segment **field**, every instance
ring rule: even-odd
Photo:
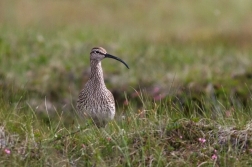
[[[212,1],[173,1],[169,0],[151,1],[77,1],[33,1],[29,0],[19,1],[1,0],[0,5],[0,148],[0,165],[5,166],[180,166],[220,167],[241,166],[252,166],[252,46],[252,2],[248,0]],[[104,59],[102,63],[106,85],[115,97],[117,110],[116,118],[104,128],[99,129],[91,122],[85,122],[75,116],[77,95],[89,77],[89,55],[91,48],[101,45],[110,53],[121,58],[129,65],[130,69],[111,59]]]

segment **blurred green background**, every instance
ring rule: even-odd
[[[251,166],[252,142],[251,103],[252,77],[252,0],[231,0],[227,1],[209,0],[160,0],[154,1],[146,0],[130,1],[66,0],[36,0],[0,0],[0,161],[3,166],[124,166]],[[76,119],[74,113],[78,94],[88,79],[90,71],[89,64],[89,55],[91,48],[102,45],[110,54],[120,57],[129,65],[130,69],[113,59],[104,59],[102,63],[106,85],[116,99],[116,118],[104,128],[99,129],[95,126],[89,125],[90,122]]]
[[[252,60],[252,1],[246,0],[238,1],[234,0],[226,1],[208,0],[200,1],[167,1],[163,0],[155,1],[105,1],[91,0],[83,1],[79,0],[69,1],[32,1],[28,0],[20,1],[1,0],[0,5],[0,74],[1,96],[8,102],[18,102],[19,96],[11,97],[20,91],[25,90],[25,99],[28,104],[39,111],[45,111],[45,98],[49,109],[53,111],[58,109],[66,111],[73,110],[79,92],[87,80],[89,73],[89,54],[91,47],[102,46],[110,53],[123,59],[130,67],[129,71],[121,63],[111,60],[103,60],[103,65],[105,80],[108,87],[113,93],[117,101],[118,106],[122,106],[125,101],[125,94],[134,104],[135,100],[135,90],[144,90],[146,94],[155,100],[162,100],[169,96],[181,96],[185,94],[186,98],[202,95],[218,95],[224,90],[228,95],[237,97],[244,105],[250,95],[252,70],[251,66]]]

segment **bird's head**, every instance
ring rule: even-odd
[[[108,54],[104,48],[100,47],[95,47],[91,50],[90,55],[90,59],[92,60],[96,60],[100,61],[105,58],[111,58],[121,62],[122,63],[129,69],[128,65],[122,60],[119,58],[115,56]]]

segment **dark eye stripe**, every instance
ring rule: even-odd
[[[105,54],[99,51],[95,51],[95,53],[102,54],[102,55]]]
[[[97,50],[95,50],[90,53],[93,53],[100,54],[104,55],[105,54]]]

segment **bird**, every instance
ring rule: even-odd
[[[90,62],[91,72],[89,78],[84,87],[79,94],[77,102],[77,114],[78,114],[80,118],[91,118],[97,127],[105,127],[108,122],[114,119],[115,113],[116,111],[115,106],[115,102],[114,98],[112,94],[107,88],[104,81],[103,74],[103,70],[101,65],[101,61],[105,58],[109,58],[114,59],[122,63],[129,69],[129,66],[121,59],[117,57],[107,53],[107,52],[104,48],[100,47],[95,47],[91,49],[90,56]]]

